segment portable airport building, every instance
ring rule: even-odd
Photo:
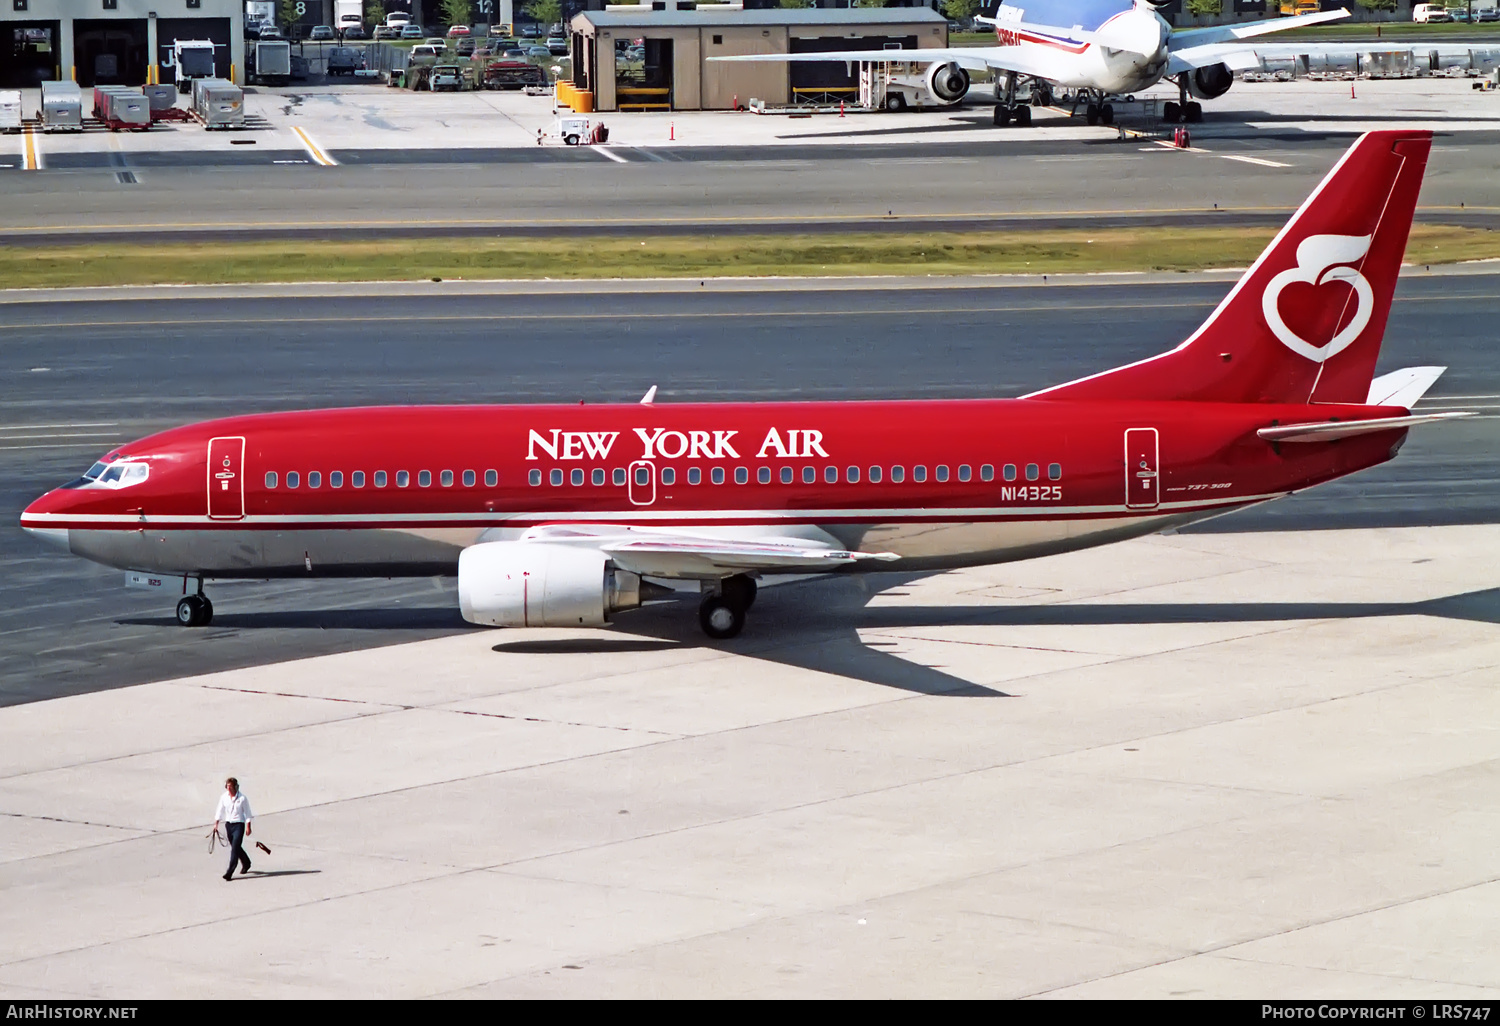
[[[244,62],[244,0],[179,0],[164,5],[160,0],[0,0],[0,88],[34,88],[48,80],[72,80],[87,88],[99,84],[138,85],[174,82],[173,44],[178,40],[210,40],[214,45],[215,73],[227,78],[240,75]]]
[[[44,131],[82,131],[82,92],[75,82],[67,81],[49,81],[41,83],[41,105],[40,116]]]
[[[722,10],[615,10],[579,13],[571,21],[571,88],[594,110],[653,110],[733,109],[755,98],[774,105],[802,102],[854,102],[858,93],[858,69],[841,62],[776,63],[772,62],[719,63],[707,59],[716,56],[805,52],[838,49],[885,49],[947,46],[947,20],[927,7]]]

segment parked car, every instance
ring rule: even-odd
[[[381,40],[399,38],[400,32],[399,28],[394,28],[384,25],[376,25],[371,33],[374,40]]]
[[[368,38],[362,25],[349,25],[342,30],[341,38],[345,40],[363,40]]]
[[[1448,12],[1450,19],[1454,22],[1459,22],[1466,23],[1470,22],[1470,15],[1467,7],[1460,7],[1456,8],[1450,8]]]
[[[1412,11],[1413,21],[1417,23],[1428,23],[1447,22],[1451,20],[1446,7],[1441,4],[1430,3],[1413,4]]]
[[[503,59],[511,60],[516,59],[524,60],[528,55],[526,48],[518,47],[513,47],[503,51],[500,55]]]
[[[491,48],[501,51],[517,47],[519,45],[516,39],[508,36],[497,36],[493,35],[489,37],[488,44]]]
[[[471,35],[471,31],[469,27],[464,25],[453,25],[447,30],[447,38],[454,38],[467,37]]]
[[[400,39],[420,39],[424,38],[424,30],[421,26],[413,24],[408,24],[402,27]]]
[[[526,55],[529,57],[548,57],[552,56],[552,52],[548,47],[539,45],[534,45],[526,48]]]
[[[279,30],[274,24],[267,22],[262,22],[256,38],[263,40],[278,40],[284,38]]]
[[[428,37],[423,40],[424,45],[432,46],[441,51],[446,48],[446,40],[442,37]]]
[[[1475,22],[1500,22],[1500,8],[1492,8],[1475,12]]]
[[[421,60],[440,60],[444,54],[443,48],[424,43],[412,47],[410,54],[410,60],[414,62]]]
[[[411,14],[404,12],[394,12],[387,15],[385,22],[387,26],[399,28],[411,23],[412,19]]]
[[[336,47],[328,51],[327,60],[327,72],[328,76],[345,75],[352,76],[356,70],[361,70],[366,66],[362,49],[347,47]]]
[[[472,37],[460,37],[455,42],[454,51],[457,56],[462,57],[470,57],[474,54],[476,47],[476,43]]]
[[[522,27],[520,31],[520,37],[530,39],[541,39],[544,33],[541,27],[535,24],[529,24]]]
[[[429,82],[432,91],[459,91],[462,87],[462,69],[456,65],[440,65],[433,68]]]
[[[336,37],[332,26],[323,25],[318,25],[312,27],[307,38],[313,41],[327,41],[332,40]]]
[[[559,56],[566,56],[570,51],[570,46],[569,41],[566,37],[560,36],[551,36],[546,41],[546,45],[551,54]]]

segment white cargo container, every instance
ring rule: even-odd
[[[71,81],[49,81],[41,84],[41,106],[39,116],[45,132],[82,130],[82,93],[77,84]]]
[[[95,86],[95,114],[112,130],[142,130],[150,127],[151,120],[148,100],[140,90],[121,86]]]
[[[224,79],[198,79],[193,82],[193,97],[194,109],[205,128],[210,130],[221,129],[242,128],[245,122],[243,90]]]
[[[23,126],[21,94],[19,90],[0,90],[0,130],[8,133],[21,131]]]

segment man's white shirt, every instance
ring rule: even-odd
[[[218,806],[215,816],[215,821],[226,822],[247,822],[255,818],[245,793],[241,792],[231,797],[227,791],[220,795]]]

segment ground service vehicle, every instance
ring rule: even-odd
[[[176,40],[173,45],[174,74],[178,92],[185,94],[191,91],[193,80],[215,77],[215,43],[205,40]]]
[[[352,28],[357,27],[363,32],[363,0],[335,0],[335,27],[341,34]]]
[[[433,92],[442,91],[458,91],[462,89],[463,83],[462,69],[455,65],[440,65],[433,68],[429,81],[430,88]]]
[[[1441,4],[1429,3],[1413,4],[1412,11],[1413,21],[1417,23],[1431,23],[1448,22],[1452,20],[1445,6]]]
[[[290,43],[284,40],[269,40],[261,39],[252,46],[247,46],[247,74],[257,82],[269,85],[285,85],[289,83],[291,75],[291,50]]]
[[[355,71],[363,69],[365,65],[363,52],[357,48],[345,47],[336,47],[328,50],[326,72],[330,76],[352,76]]]

